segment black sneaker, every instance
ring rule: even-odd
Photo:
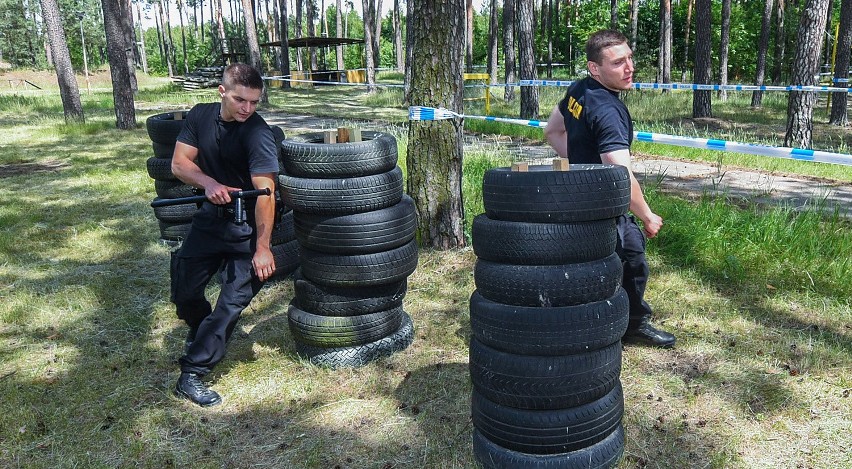
[[[175,392],[178,396],[183,397],[203,407],[214,406],[220,404],[222,399],[219,394],[214,391],[207,388],[203,383],[200,376],[198,374],[187,372],[182,372],[175,386]]]
[[[637,328],[628,330],[623,337],[622,341],[627,344],[633,344],[650,346],[664,348],[670,348],[675,345],[676,339],[674,335],[668,332],[658,329],[653,326],[645,319]]]

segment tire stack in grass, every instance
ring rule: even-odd
[[[298,353],[315,364],[332,368],[360,366],[408,347],[413,339],[413,323],[401,305],[407,289],[407,277],[417,268],[416,221],[413,201],[403,193],[402,171],[397,165],[397,140],[389,134],[377,132],[362,132],[362,141],[347,143],[324,143],[325,133],[310,133],[282,142],[283,174],[278,178],[285,202],[293,209],[295,233],[300,245],[300,270],[295,273],[295,297],[288,310],[288,322]]]
[[[276,189],[276,221],[271,234],[271,249],[275,262],[276,268],[271,280],[279,280],[294,272],[299,267],[299,244],[296,238],[293,223],[293,212],[283,201],[280,184]],[[282,129],[276,126],[270,126],[273,132],[278,151],[279,167],[279,175],[284,174],[283,167],[283,153],[280,145],[285,139],[285,135]]]
[[[470,371],[473,384],[472,398],[473,446],[476,459],[486,468],[611,468],[623,454],[624,435],[622,426],[623,396],[620,381],[622,338],[628,323],[628,300],[621,286],[622,266],[615,252],[617,237],[615,218],[627,212],[630,198],[630,181],[625,167],[604,165],[572,165],[568,171],[556,171],[550,166],[530,166],[526,172],[500,168],[487,171],[483,183],[484,213],[473,221],[473,245],[476,256],[475,281],[477,289],[470,298],[472,335],[470,347]]]
[[[171,162],[177,137],[183,128],[184,120],[188,111],[184,110],[152,115],[146,121],[146,128],[151,141],[154,155],[147,160],[146,164],[149,176],[153,179],[156,195],[155,200],[187,197],[195,195],[194,188],[177,179],[171,172]],[[161,242],[174,247],[179,245],[188,232],[192,217],[197,209],[196,205],[192,204],[177,205],[153,208],[154,214],[158,221]]]

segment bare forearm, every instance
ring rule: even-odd
[[[274,204],[274,198],[271,196],[262,196],[257,199],[255,206],[255,218],[257,237],[257,247],[264,246],[268,248],[271,244],[271,234],[274,223],[274,215],[275,211]]]

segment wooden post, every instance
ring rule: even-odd
[[[173,119],[176,120],[181,120],[183,119],[183,115],[182,111],[177,111],[173,113]]]
[[[337,143],[337,131],[335,130],[327,130],[323,132],[324,139],[322,142],[326,144]]]
[[[339,127],[337,130],[337,143],[350,143],[350,129],[343,127]]]
[[[511,167],[511,171],[522,172],[528,172],[528,163],[524,162],[516,162],[518,163],[513,163]]]
[[[566,158],[553,158],[553,171],[569,171],[569,160]]]

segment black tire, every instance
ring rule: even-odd
[[[489,400],[475,390],[472,393],[471,415],[473,425],[484,436],[499,446],[518,452],[534,454],[550,454],[571,452],[596,444],[614,432],[621,423],[624,407],[622,385],[618,382],[613,389],[601,398],[584,405],[562,409],[546,410],[526,410],[500,405]]]
[[[168,181],[174,181],[178,180],[173,174],[171,170],[171,160],[162,158],[151,157],[147,159],[146,164],[148,174],[153,180]]]
[[[186,197],[190,197],[196,195],[195,188],[180,181],[181,180],[154,180],[154,187],[158,198],[165,199],[170,199]]]
[[[569,171],[553,171],[550,165],[530,166],[528,172],[512,171],[508,168],[496,168],[487,171],[484,176],[482,193],[485,212],[489,218],[497,220],[550,223],[566,223],[614,218],[627,213],[630,201],[630,180],[627,168],[617,165],[592,165],[574,164]]]
[[[299,267],[299,254],[300,248],[297,240],[293,239],[291,241],[271,246],[271,252],[272,252],[276,268],[272,278],[280,278],[293,272]]]
[[[487,439],[477,430],[473,430],[473,449],[475,458],[484,469],[603,469],[615,467],[624,452],[624,435],[623,426],[619,425],[607,438],[589,447],[566,453],[543,455],[530,454],[510,450],[502,447]]]
[[[303,247],[328,253],[347,254],[360,254],[373,253],[390,250],[406,244],[414,238],[417,225],[413,200],[406,194],[399,203],[390,207],[374,211],[347,215],[323,215],[296,213],[293,220],[296,235]]]
[[[350,255],[329,254],[302,248],[300,260],[303,275],[313,282],[324,285],[348,287],[363,287],[396,283],[406,278],[415,271],[418,260],[418,256],[416,240],[412,240],[408,243],[395,249],[377,253]]]
[[[572,223],[534,223],[493,220],[483,214],[475,217],[472,226],[473,249],[478,258],[499,263],[529,265],[563,264],[585,262],[606,257],[615,251],[617,239],[616,219],[609,219]]]
[[[492,301],[509,305],[547,307],[570,306],[603,300],[615,294],[621,285],[623,268],[620,260],[615,252],[606,258],[582,263],[531,266],[494,263],[489,261],[477,260],[474,271],[475,285],[482,296]]]
[[[414,326],[408,314],[403,312],[400,328],[395,332],[374,342],[357,346],[324,348],[312,346],[295,341],[297,353],[306,358],[313,364],[334,369],[346,367],[354,368],[363,366],[382,357],[404,350],[412,343],[414,336]]]
[[[407,279],[389,284],[370,287],[338,287],[326,286],[315,283],[303,277],[299,269],[294,275],[295,298],[304,310],[318,315],[333,316],[347,316],[372,313],[401,306],[407,290]]]
[[[294,177],[286,174],[278,176],[282,199],[286,205],[299,212],[318,214],[347,214],[367,212],[390,207],[400,202],[403,194],[403,182],[401,169],[397,167],[387,172],[368,176],[338,179],[314,179]]]
[[[170,144],[165,144],[156,142],[152,142],[153,155],[157,158],[166,159],[170,159],[173,157],[175,145],[176,141]]]
[[[295,302],[291,302],[288,311],[288,323],[291,334],[294,339],[308,345],[327,348],[332,347],[349,347],[374,342],[393,333],[398,330],[402,320],[402,306],[387,310],[362,315],[348,316],[326,316],[311,314],[301,309]]]
[[[620,341],[601,349],[584,353],[555,356],[538,356],[520,355],[499,351],[484,345],[473,337],[470,343],[470,373],[474,388],[485,397],[498,404],[523,409],[548,410],[580,406],[598,399],[610,392],[619,380],[622,346]]]
[[[281,142],[281,150],[282,160],[286,173],[294,176],[308,178],[340,178],[372,175],[389,171],[396,166],[398,157],[396,138],[389,134],[378,132],[362,132],[362,142],[325,144],[322,131],[295,136]]]
[[[281,215],[281,219],[273,227],[270,241],[273,246],[291,241],[296,239],[294,228],[293,217],[294,212],[288,211]]]
[[[193,215],[197,212],[198,208],[195,204],[178,204],[180,205],[162,206],[153,208],[155,216],[158,220],[165,222],[178,223],[182,223],[191,222]],[[162,200],[159,198],[154,198],[155,201]]]
[[[176,139],[183,127],[188,110],[157,114],[151,116],[146,119],[146,127],[150,140],[161,144],[174,146]],[[180,117],[180,119],[175,119],[176,112]]]
[[[476,291],[470,297],[470,318],[472,334],[482,343],[497,350],[521,355],[559,355],[585,352],[602,348],[620,340],[628,327],[629,301],[624,288],[619,288],[615,295],[605,300],[571,306],[549,308],[513,306],[488,300]]]
[[[185,240],[191,226],[191,222],[165,222],[158,219],[158,224],[161,235],[161,239],[169,241],[180,241]]]

